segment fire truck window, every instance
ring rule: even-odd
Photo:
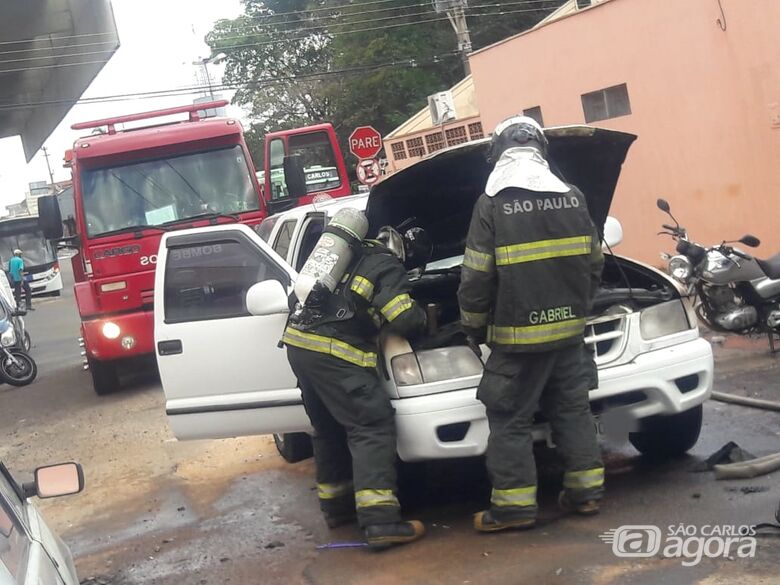
[[[282,139],[276,138],[271,141],[269,149],[270,153],[270,177],[269,177],[271,196],[272,200],[288,197],[288,192],[284,175],[283,164],[285,153],[284,143]]]
[[[299,154],[303,164],[306,181],[307,193],[312,193],[338,188],[341,184],[335,155],[328,132],[319,131],[308,133],[291,135],[288,140],[289,155]]]
[[[244,151],[239,145],[233,147],[139,162],[118,166],[84,170],[81,175],[81,183],[84,211],[88,235],[91,237],[140,226],[172,224],[215,213],[232,214],[259,209],[260,199],[254,187]]]
[[[166,263],[164,299],[165,321],[170,323],[249,316],[245,303],[246,293],[253,284],[273,278],[287,285],[289,278],[279,267],[251,242],[229,240],[218,242],[201,243],[169,249]]]
[[[294,230],[297,220],[287,220],[281,225],[273,246],[273,248],[280,256],[286,260],[287,258]]]

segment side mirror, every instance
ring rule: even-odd
[[[623,238],[623,231],[621,223],[615,218],[611,216],[608,216],[605,222],[603,240],[604,244],[609,247],[614,247],[621,243]]]
[[[659,198],[657,200],[657,206],[660,210],[665,212],[666,213],[670,213],[670,205],[665,199]]]
[[[283,164],[284,178],[290,198],[297,198],[306,194],[306,182],[302,159],[299,155],[289,155],[284,157]]]
[[[33,482],[23,484],[24,497],[38,496],[40,498],[49,498],[79,493],[83,490],[85,484],[83,470],[80,464],[72,462],[40,467],[35,470]]]
[[[53,240],[60,240],[63,236],[63,227],[59,203],[56,196],[52,195],[43,196],[38,199],[38,223],[46,239]]]
[[[261,316],[284,313],[289,313],[288,296],[282,284],[276,280],[267,280],[255,284],[248,289],[246,297],[246,305],[247,309],[252,315]]]
[[[749,234],[743,236],[737,241],[749,247],[755,248],[759,246],[761,242],[760,242],[759,238]]]

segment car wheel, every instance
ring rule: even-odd
[[[695,445],[699,437],[702,425],[703,409],[701,405],[679,414],[649,417],[640,422],[642,430],[629,434],[629,441],[641,454],[655,458],[673,457],[685,453]]]
[[[119,385],[119,380],[115,363],[105,362],[88,359],[88,364],[93,383],[93,387],[96,394],[101,395],[105,395],[117,389]]]
[[[274,434],[274,440],[278,451],[285,461],[289,463],[295,463],[309,458],[313,456],[313,448],[311,438],[307,433],[287,433],[285,434]]]

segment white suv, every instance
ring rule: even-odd
[[[287,292],[330,217],[343,206],[365,209],[373,232],[381,226],[413,223],[426,229],[434,240],[434,256],[423,274],[410,276],[414,297],[437,318],[426,338],[413,347],[404,339],[382,336],[379,375],[396,411],[399,458],[408,461],[475,456],[484,453],[489,432],[484,407],[475,397],[483,363],[461,340],[456,292],[471,209],[491,169],[484,160],[488,142],[479,140],[442,151],[384,180],[369,193],[294,209],[267,219],[256,232],[239,223],[165,233],[159,251],[155,287],[155,339],[168,416],[175,435],[181,439],[211,438],[274,433],[282,455],[293,462],[311,453],[305,433],[311,430],[295,380],[279,342],[287,319]],[[589,393],[598,430],[623,432],[642,453],[671,456],[689,450],[697,441],[702,421],[702,404],[711,392],[713,366],[711,346],[699,336],[695,314],[686,306],[675,283],[657,269],[608,253],[601,288],[588,324],[586,341],[593,349],[599,373],[598,387]],[[583,190],[596,225],[604,226],[622,163],[635,135],[579,126],[546,130],[557,173]],[[540,414],[535,431],[537,440],[549,438],[548,428]]]

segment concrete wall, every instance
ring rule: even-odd
[[[669,240],[655,234],[664,217],[655,207],[656,197],[668,198],[677,217],[689,229],[694,240],[709,244],[751,232],[764,241],[756,254],[766,257],[780,251],[780,196],[780,0],[722,0],[726,31],[715,21],[722,16],[716,0],[612,0],[472,54],[471,63],[480,113],[487,134],[504,118],[528,107],[541,105],[546,126],[585,122],[580,95],[626,82],[632,114],[594,123],[598,126],[635,133],[639,136],[624,167],[611,213],[623,222],[625,237],[620,252],[660,265],[659,251],[672,249]]]

